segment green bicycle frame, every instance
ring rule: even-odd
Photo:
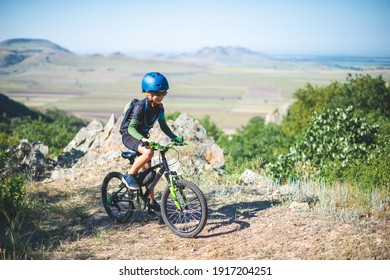
[[[153,149],[160,150],[161,158],[162,162],[151,167],[145,171],[151,171],[160,168],[157,173],[156,176],[145,192],[146,193],[141,194],[141,198],[146,199],[154,189],[160,180],[163,175],[165,175],[167,181],[176,207],[179,212],[183,210],[178,200],[177,193],[177,189],[174,182],[179,176],[169,170],[169,166],[166,158],[164,154],[176,144],[172,143],[165,147],[152,142],[148,145]],[[180,188],[180,193],[183,199],[184,204],[186,209],[188,208],[188,203],[182,188]],[[111,202],[113,194],[109,200]]]
[[[177,193],[177,189],[174,182],[175,180],[178,176],[174,176],[176,177],[170,177],[170,192],[174,200],[175,205],[178,210],[181,211],[183,210],[178,200]],[[188,208],[188,202],[183,190],[183,188],[179,188],[180,193],[183,199],[184,204],[186,209]]]

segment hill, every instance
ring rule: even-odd
[[[14,65],[22,62],[29,58],[45,56],[52,54],[62,53],[65,54],[71,54],[70,51],[62,47],[47,40],[39,39],[29,39],[22,38],[18,39],[11,39],[0,42],[0,67],[6,67]]]
[[[12,118],[20,117],[21,118],[29,118],[33,120],[37,119],[40,117],[43,119],[48,119],[45,115],[37,111],[33,110],[26,106],[18,102],[12,100],[0,92],[0,126],[2,131],[7,131],[7,128],[10,123]]]
[[[0,48],[2,49],[6,49],[10,51],[25,52],[48,52],[46,53],[54,52],[58,52],[71,53],[70,51],[58,45],[47,40],[41,39],[29,39],[21,38],[19,39],[12,39],[6,40],[0,43]]]

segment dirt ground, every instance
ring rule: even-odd
[[[47,258],[52,259],[104,259],[123,260],[128,259],[151,260],[234,260],[257,259],[280,260],[303,260],[390,259],[390,247],[389,222],[382,218],[368,217],[351,218],[345,215],[326,214],[315,209],[292,209],[289,202],[279,203],[255,193],[230,193],[217,197],[213,191],[206,193],[209,205],[209,218],[205,229],[195,238],[188,239],[175,236],[158,217],[153,217],[144,212],[135,213],[131,222],[125,225],[114,225],[100,205],[100,195],[97,191],[86,199],[94,201],[88,215],[72,227],[78,237],[61,241],[61,245],[51,250]],[[50,189],[50,184],[45,186]]]

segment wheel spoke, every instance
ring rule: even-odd
[[[189,232],[196,229],[199,225],[202,217],[202,209],[200,199],[192,189],[187,188],[182,191],[185,192],[186,199],[183,198],[181,191],[177,191],[178,202],[181,206],[182,210],[180,212],[175,205],[174,198],[170,194],[166,202],[166,212],[167,218],[169,222],[177,231],[184,232]],[[187,201],[186,205],[184,201]]]
[[[127,221],[131,217],[133,210],[133,206],[132,197],[130,197],[128,192],[124,185],[121,181],[121,174],[117,173],[111,173],[105,177],[102,187],[102,192],[104,207],[108,215],[114,220],[121,223]]]

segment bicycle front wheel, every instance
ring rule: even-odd
[[[134,204],[132,198],[130,197],[124,184],[121,180],[123,176],[120,172],[110,172],[104,179],[101,189],[102,201],[105,209],[109,217],[113,220],[118,223],[125,223],[129,221],[133,214],[134,210]]]
[[[161,213],[165,223],[173,233],[181,237],[191,238],[196,236],[202,231],[206,224],[208,216],[208,208],[206,199],[200,188],[191,182],[181,179],[175,182],[176,193],[177,199],[173,197],[169,187],[164,190],[161,201]]]

